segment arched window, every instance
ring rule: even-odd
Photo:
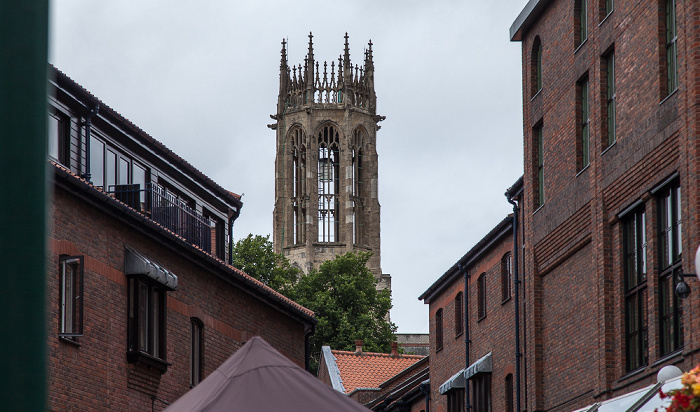
[[[501,275],[502,297],[502,303],[510,299],[512,295],[512,260],[511,253],[509,252],[502,257],[501,264]]]
[[[435,325],[436,347],[436,351],[442,350],[443,346],[443,309],[438,309],[435,315]]]
[[[482,273],[479,277],[477,281],[478,297],[478,319],[480,320],[486,317],[486,285],[485,281],[486,273]]]
[[[514,394],[513,375],[511,374],[506,375],[504,389],[505,387],[505,412],[514,412]]]
[[[534,40],[531,57],[531,95],[533,96],[537,94],[542,88],[542,44],[538,35]]]
[[[301,128],[297,127],[291,131],[290,136],[292,163],[292,171],[293,183],[292,191],[293,229],[294,243],[298,244],[306,242],[306,212],[307,208],[306,165],[306,136],[304,132]]]
[[[334,126],[330,125],[323,126],[318,134],[318,221],[318,242],[335,242],[339,241],[339,206],[338,202],[339,184],[339,135]]]
[[[191,375],[190,386],[193,387],[197,385],[203,379],[203,334],[204,324],[199,318],[191,318]]]
[[[353,221],[353,243],[358,244],[365,244],[364,231],[364,210],[365,194],[363,165],[364,143],[366,134],[365,130],[361,128],[357,128],[353,133],[352,150],[352,187]]]
[[[463,333],[464,327],[464,319],[463,315],[464,311],[463,297],[463,293],[459,292],[455,298],[454,302],[455,308],[454,307],[455,315],[455,337],[457,337]]]

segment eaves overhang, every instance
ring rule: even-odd
[[[511,41],[521,41],[524,35],[534,24],[546,8],[553,0],[530,0],[518,16],[511,26],[509,32]]]

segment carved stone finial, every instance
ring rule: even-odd
[[[351,67],[350,61],[349,42],[349,37],[346,31],[344,38],[345,38],[344,51],[344,63],[346,67]]]

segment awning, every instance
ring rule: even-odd
[[[150,259],[130,248],[125,248],[125,269],[124,273],[128,276],[138,275],[150,278],[161,284],[170,290],[175,290],[177,287],[177,276],[173,273]]]
[[[492,373],[492,354],[490,351],[488,354],[471,364],[464,372],[464,378],[469,379],[478,374],[483,373]]]
[[[462,369],[457,373],[450,378],[444,383],[439,387],[440,394],[444,394],[449,391],[453,389],[460,389],[465,388],[465,382],[464,375],[465,369]]]

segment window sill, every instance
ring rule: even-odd
[[[455,339],[456,339],[462,336],[463,334],[463,332],[460,332],[455,335]]]
[[[545,203],[542,204],[536,208],[534,212],[532,214],[534,215],[545,206]]]
[[[485,315],[477,319],[477,322],[480,322],[486,319],[487,316]]]
[[[576,177],[578,177],[590,167],[590,162],[578,172],[577,173],[575,176]]]
[[[530,102],[534,101],[542,92],[543,88],[541,88],[531,97]]]
[[[607,21],[614,11],[614,9],[613,9],[602,19],[598,26],[600,27],[602,25]]]
[[[580,42],[582,43],[578,45],[574,51],[574,54],[577,54],[580,49],[587,43],[587,38],[582,41],[584,42]]]
[[[603,155],[608,152],[611,148],[615,146],[617,142],[617,140],[615,140],[612,144],[608,145],[602,152],[601,155]]]
[[[81,347],[82,345],[76,340],[69,337],[59,336],[59,341],[69,344],[76,347]]]
[[[683,347],[680,348],[662,357],[656,361],[651,365],[652,368],[667,362],[677,357],[681,358],[682,360],[683,356]]]
[[[163,373],[167,372],[168,367],[172,365],[172,364],[148,354],[138,351],[140,352],[127,352],[127,361],[130,363],[141,363],[159,370]]]
[[[660,105],[661,105],[671,98],[674,94],[675,95],[678,90],[679,90],[677,86],[673,91],[666,96],[659,104]]]
[[[512,298],[512,295],[507,298],[503,300],[502,300],[501,304],[504,305],[509,302]]]

